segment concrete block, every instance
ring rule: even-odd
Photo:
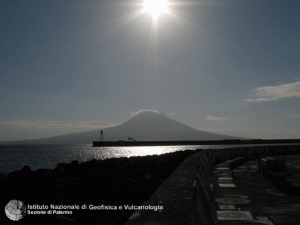
[[[236,187],[236,185],[232,183],[219,183],[219,186],[224,188],[227,187],[225,188],[230,187],[231,188],[232,187]]]
[[[251,215],[250,211],[217,211],[217,215],[219,220],[254,220],[253,216]]]
[[[222,210],[236,210],[236,209],[235,205],[221,205],[220,203],[219,208]]]

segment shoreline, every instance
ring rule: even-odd
[[[98,160],[94,159],[86,162],[79,163],[75,160],[70,163],[58,163],[55,169],[39,169],[33,172],[28,166],[24,166],[21,170],[12,172],[7,174],[0,174],[1,192],[6,194],[0,195],[0,207],[4,208],[9,201],[15,199],[23,201],[27,206],[34,205],[77,205],[81,206],[85,204],[89,207],[92,205],[97,209],[75,210],[71,210],[73,214],[47,215],[26,215],[22,220],[28,224],[39,222],[44,224],[85,224],[87,216],[91,222],[96,223],[116,225],[125,223],[135,210],[135,208],[143,204],[156,190],[174,171],[186,157],[202,151],[202,149],[197,150],[189,150],[173,152],[160,155],[142,156],[138,156],[127,158],[114,158],[102,160]],[[0,220],[4,224],[10,224],[8,219],[3,212],[0,216]],[[121,209],[105,209],[105,206],[111,206],[114,208],[121,205],[128,207]]]

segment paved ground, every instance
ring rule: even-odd
[[[300,198],[294,195],[290,195],[291,188],[285,190],[286,193],[282,192],[277,189],[265,178],[257,172],[258,159],[253,161],[249,161],[242,165],[230,171],[227,161],[217,165],[216,166],[210,179],[214,201],[218,210],[218,216],[221,225],[234,224],[245,224],[294,225],[300,225]],[[291,172],[287,175],[287,180],[295,193],[300,194],[300,155],[292,155],[290,156],[282,156],[286,158],[287,166],[287,171]],[[295,187],[297,184],[299,187]]]
[[[220,225],[239,225],[257,224],[280,225],[300,225],[300,197],[294,195],[290,195],[279,191],[265,178],[257,172],[257,160],[247,162],[231,171],[228,161],[217,165],[210,178],[212,193],[214,200],[215,207],[218,211],[218,217],[220,221]],[[196,154],[187,158],[151,197],[144,205],[162,205],[164,209],[157,211],[150,210],[136,211],[126,225],[154,224],[159,225],[186,225],[193,224],[190,212],[193,210],[194,187],[194,183],[196,175]],[[300,154],[297,155],[285,156],[287,164],[287,169],[290,173],[287,179],[287,181],[300,188]],[[295,191],[300,194],[300,189]]]

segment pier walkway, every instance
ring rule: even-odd
[[[230,160],[216,164],[208,180],[210,185],[212,199],[209,205],[210,208],[215,210],[218,220],[216,224],[225,225],[234,225],[241,224],[245,225],[254,224],[281,225],[293,225],[300,224],[300,197],[287,193],[280,191],[271,184],[265,177],[258,173],[258,159],[248,161],[237,167],[232,169],[230,165],[234,160]],[[136,211],[128,221],[126,225],[149,224],[157,224],[162,225],[166,224],[181,225],[199,224],[195,216],[195,187],[197,158],[201,153],[188,157],[151,197],[144,205],[158,205],[163,206],[163,210],[157,211]],[[300,191],[300,154],[281,156],[286,159],[287,172],[287,181],[292,185],[294,194]],[[201,217],[208,217],[206,212],[201,215]],[[204,224],[210,224],[209,220]]]
[[[258,160],[249,161],[231,170],[228,164],[229,164],[231,160],[217,165],[216,166],[210,179],[215,208],[218,210],[217,215],[221,225],[246,224],[290,225],[295,224],[300,224],[300,198],[297,196],[288,194],[289,189],[285,193],[280,191],[271,184],[265,177],[258,173]],[[298,194],[300,197],[300,186],[297,186],[300,182],[300,154],[297,155],[285,156],[287,163],[287,170],[290,176],[287,176],[287,181],[293,185],[296,190],[298,187]]]

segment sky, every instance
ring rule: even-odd
[[[300,138],[300,1],[260,0],[229,0],[167,1],[167,10],[156,16],[145,10],[144,0],[122,0],[51,0],[47,1],[33,0],[1,0],[0,5],[0,141],[9,141],[40,138],[63,134],[99,129],[118,125],[130,119],[137,111],[147,109],[156,110],[163,113],[169,117],[199,130],[228,135],[251,138]]]

